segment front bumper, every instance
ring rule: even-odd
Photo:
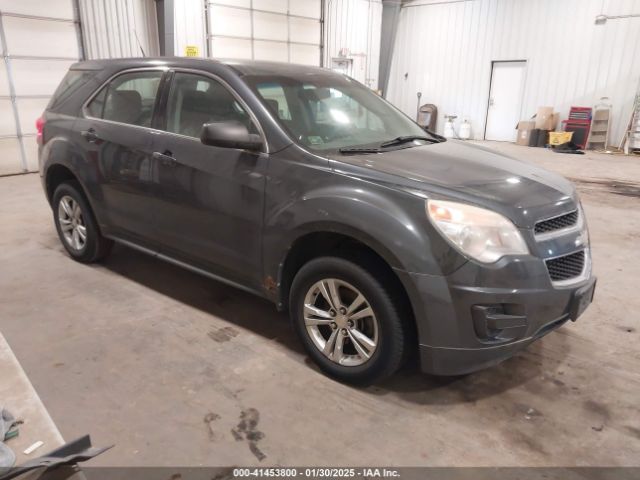
[[[557,287],[552,285],[543,262],[533,257],[525,257],[518,259],[504,259],[489,268],[468,262],[450,276],[435,276],[397,271],[406,287],[413,307],[418,332],[421,368],[424,372],[439,375],[458,375],[468,373],[494,365],[512,356],[534,341],[579,315],[591,300],[596,279],[591,276],[569,286]],[[581,303],[577,300],[585,296],[590,296]]]

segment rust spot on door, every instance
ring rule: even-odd
[[[263,283],[265,289],[271,292],[275,292],[277,288],[277,284],[273,277],[269,276],[267,277],[266,277]]]

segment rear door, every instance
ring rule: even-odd
[[[102,211],[100,216],[105,233],[142,244],[153,244],[150,240],[155,237],[153,193],[151,173],[153,137],[151,131],[157,109],[160,87],[165,72],[160,69],[125,71],[114,77],[88,101],[84,109],[84,118],[80,118],[75,127],[82,137],[86,161],[93,166],[94,183],[97,187],[94,200]]]
[[[166,101],[164,133],[157,134],[154,143],[153,177],[158,197],[158,239],[161,244],[161,253],[197,266],[232,281],[259,289],[262,271],[261,244],[265,180],[268,158],[268,154],[203,145],[199,138],[203,124],[211,122],[230,121],[243,123],[253,134],[261,132],[257,121],[241,98],[220,79],[210,74],[175,70]]]

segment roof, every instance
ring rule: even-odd
[[[332,71],[324,68],[313,66],[289,63],[268,61],[248,60],[222,59],[218,61],[229,66],[242,75],[282,75],[293,74],[297,75],[304,74],[309,74],[324,75],[333,73]]]
[[[142,57],[138,58],[103,59],[78,62],[70,68],[75,69],[89,70],[118,69],[158,66],[198,68],[205,69],[213,63],[226,65],[241,75],[336,75],[332,71],[324,68],[290,63],[237,59],[224,59],[177,57]]]

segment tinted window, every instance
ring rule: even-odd
[[[102,118],[104,107],[105,99],[108,88],[103,88],[93,99],[88,106],[88,111],[90,116],[98,118]]]
[[[113,121],[146,127],[150,127],[158,88],[163,72],[137,72],[120,75],[110,82],[88,105],[88,109],[91,116]]]
[[[75,104],[77,109],[77,99],[74,94],[97,75],[95,71],[75,70],[70,70],[65,76],[57,88],[51,99],[47,108],[49,110],[64,113],[70,113],[68,110],[73,107],[71,104]]]
[[[277,119],[297,142],[314,150],[330,150],[344,147],[367,146],[377,147],[382,143],[403,136],[426,136],[426,132],[410,119],[363,85],[344,76],[329,74],[328,75],[280,76],[244,76],[245,80],[263,100],[265,105],[273,112],[277,114]]]
[[[258,133],[249,115],[225,86],[211,78],[195,74],[177,72],[174,76],[167,108],[167,131],[187,136],[199,138],[203,125],[207,123],[229,121],[243,123],[251,133]]]
[[[262,83],[259,87],[260,94],[265,100],[269,108],[280,120],[291,121],[291,115],[286,97],[282,86],[278,84]]]

